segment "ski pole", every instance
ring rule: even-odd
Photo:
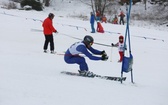
[[[110,62],[112,62],[112,53],[113,47],[111,47],[111,51],[110,58]]]

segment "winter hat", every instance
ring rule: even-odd
[[[53,18],[55,15],[53,13],[49,13],[48,17],[51,18]]]

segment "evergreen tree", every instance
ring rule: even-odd
[[[21,7],[23,7],[27,5],[32,6],[32,9],[39,11],[40,11],[44,10],[42,8],[42,2],[41,4],[40,0],[25,0],[21,1]]]

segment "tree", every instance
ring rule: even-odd
[[[89,3],[85,3],[88,2],[88,1],[84,0],[80,0],[81,2],[86,4],[87,5],[91,6],[93,12],[96,13],[94,12],[99,11],[102,17],[103,15],[107,5],[112,1],[115,1],[113,0],[90,0],[90,5]],[[87,1],[85,2],[83,1]]]
[[[43,10],[42,5],[42,3],[38,0],[22,0],[20,4],[21,4],[21,7],[23,7],[27,5],[31,6],[32,8],[33,9],[38,11],[42,11]]]
[[[145,5],[145,10],[147,10],[147,4],[146,6],[147,0],[143,0],[143,1]]]
[[[50,0],[43,0],[43,2],[47,8],[48,7],[50,6]]]
[[[107,6],[110,2],[115,1],[113,0],[94,0],[94,2],[92,2],[92,4],[95,9],[95,11],[99,11],[101,16],[103,16],[105,10]]]

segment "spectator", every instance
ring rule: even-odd
[[[120,19],[119,23],[120,23],[121,26],[121,22],[124,26],[124,19],[125,15],[123,11],[121,11],[119,15]]]
[[[112,21],[112,24],[118,24],[118,19],[116,14]]]
[[[54,17],[54,14],[52,13],[51,12],[45,20],[44,20],[42,25],[43,27],[43,32],[45,37],[45,41],[44,46],[43,48],[45,53],[47,53],[48,44],[50,43],[50,49],[51,53],[55,53],[54,50],[54,45],[53,32],[56,33],[57,31],[53,26],[52,21]]]
[[[91,31],[92,29],[91,33],[95,33],[94,23],[95,21],[95,16],[93,12],[91,12],[90,22],[91,26]]]
[[[100,15],[101,17],[100,11],[97,11],[96,14],[96,21],[100,21]]]
[[[104,33],[104,30],[100,22],[98,20],[97,25],[97,32]]]
[[[103,15],[102,20],[102,24],[103,22],[107,23],[107,19],[105,15]]]

